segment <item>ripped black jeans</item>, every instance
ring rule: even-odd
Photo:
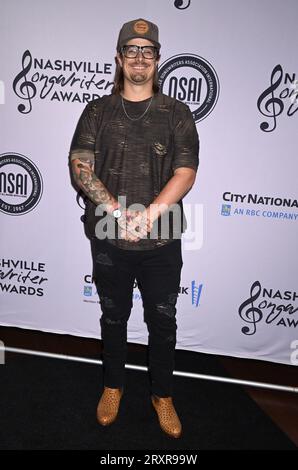
[[[161,397],[171,396],[173,391],[173,376],[177,326],[176,321],[176,303],[179,290],[181,270],[183,264],[181,249],[181,240],[177,239],[155,249],[138,251],[121,249],[104,240],[93,238],[91,244],[93,263],[93,274],[99,296],[102,313],[100,321],[103,344],[104,386],[115,388],[124,387],[127,337],[127,323],[131,313],[134,281],[137,280],[143,302],[144,318],[149,332],[149,370],[151,382],[151,393]]]

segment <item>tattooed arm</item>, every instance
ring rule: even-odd
[[[79,187],[95,205],[103,204],[108,213],[111,213],[114,209],[118,207],[118,203],[100,180],[94,173],[94,153],[87,151],[83,152],[71,152],[71,163],[72,171],[75,181]]]
[[[113,210],[119,207],[118,201],[114,198],[97,176],[94,174],[94,154],[88,150],[83,152],[71,152],[71,163],[72,171],[75,181],[79,187],[95,205],[104,205],[104,209],[111,214]],[[131,233],[131,229],[128,224],[136,217],[137,213],[133,213],[127,209],[123,209],[121,217],[116,220],[121,229],[121,238],[127,239],[129,241],[137,241],[148,232],[141,228],[138,233]]]

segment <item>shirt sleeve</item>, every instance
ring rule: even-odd
[[[77,124],[72,140],[70,148],[70,160],[77,158],[77,154],[94,154],[96,137],[97,129],[98,115],[98,111],[95,103],[89,103],[85,108],[82,113]]]
[[[172,164],[172,169],[173,171],[180,167],[193,168],[196,172],[199,164],[199,138],[195,123],[189,107],[183,104],[177,113],[177,115],[174,130],[174,156]]]

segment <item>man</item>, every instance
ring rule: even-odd
[[[189,108],[182,103],[158,92],[157,69],[160,56],[160,47],[157,25],[141,18],[124,24],[120,31],[117,46],[116,69],[114,87],[111,95],[95,100],[87,105],[78,123],[72,142],[70,155],[73,174],[77,184],[87,197],[86,216],[86,228],[91,240],[95,280],[102,310],[101,329],[103,342],[104,390],[97,408],[97,419],[101,425],[110,425],[117,417],[124,387],[127,332],[127,324],[132,306],[133,286],[136,278],[142,296],[145,320],[149,333],[149,367],[151,382],[151,400],[157,414],[161,428],[171,437],[181,437],[182,427],[172,401],[173,387],[174,356],[176,341],[176,306],[182,265],[181,236],[186,227],[181,198],[193,187],[198,165],[198,152],[199,148],[197,131]]]

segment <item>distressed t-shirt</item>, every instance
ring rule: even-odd
[[[159,93],[146,100],[135,102],[121,99],[121,95],[107,95],[91,102],[85,108],[77,125],[70,148],[70,158],[75,158],[81,153],[94,155],[95,161],[94,172],[115,199],[125,196],[127,209],[132,204],[141,204],[147,208],[154,200],[174,174],[174,170],[180,167],[188,167],[197,171],[198,166],[199,140],[194,120],[188,107],[180,101]],[[114,237],[107,236],[108,241],[122,249],[135,250],[143,250],[154,249],[180,237],[186,228],[186,221],[181,200],[177,202],[180,215],[175,211],[169,210],[155,221],[152,232],[137,242],[131,242],[121,239],[117,226],[117,222],[113,220],[116,228]],[[94,237],[96,224],[104,217],[111,217],[105,213],[99,216],[95,215],[96,205],[87,199],[85,215],[86,231],[90,237]]]

